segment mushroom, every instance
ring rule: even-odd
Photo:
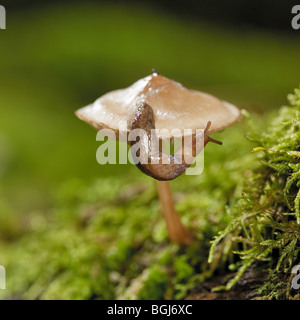
[[[219,131],[225,129],[241,119],[241,111],[233,105],[204,92],[187,89],[179,83],[162,76],[154,69],[152,74],[139,80],[127,88],[117,90],[107,93],[98,99],[92,104],[80,109],[75,112],[78,118],[85,121],[98,130],[105,129],[112,129],[118,137],[125,134],[130,138],[130,134],[136,129],[141,129],[142,135],[139,136],[140,148],[132,157],[138,156],[140,160],[136,165],[141,171],[157,180],[157,188],[163,214],[166,224],[170,240],[180,245],[187,245],[193,240],[190,232],[182,223],[180,217],[175,209],[169,182],[185,172],[200,151],[205,147],[208,142],[223,143],[208,136],[208,133]],[[171,155],[163,152],[161,148],[161,141],[171,138],[171,144],[175,138],[184,139],[180,147]],[[185,143],[186,136],[183,132],[188,128],[190,137],[189,143]],[[119,128],[121,123],[130,124],[125,128]],[[130,141],[132,147],[137,141]],[[202,129],[200,134],[197,130]]]

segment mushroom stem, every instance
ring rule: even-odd
[[[169,181],[157,181],[157,185],[158,193],[161,205],[163,216],[165,220],[168,232],[169,237],[171,241],[179,245],[186,245],[190,244],[192,240],[192,236],[188,229],[182,224],[180,217],[175,208],[170,187]]]

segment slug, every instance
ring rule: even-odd
[[[205,129],[201,136],[194,134],[185,148],[183,145],[172,155],[160,151],[159,145],[159,141],[154,131],[150,131],[155,128],[155,116],[152,107],[144,101],[138,107],[134,116],[131,122],[129,137],[133,136],[134,129],[141,129],[138,141],[130,141],[132,155],[135,160],[138,156],[139,160],[136,165],[140,171],[147,175],[152,177],[157,180],[162,181],[172,180],[184,173],[191,165],[194,158],[201,152],[208,142],[213,142],[220,145],[223,143],[208,136],[208,132],[211,125],[211,121],[208,121]],[[139,141],[139,149],[137,150],[132,147]],[[152,150],[158,150],[155,152]]]

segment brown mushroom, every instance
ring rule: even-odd
[[[240,110],[230,103],[221,100],[209,94],[194,90],[187,89],[179,83],[162,76],[155,71],[151,75],[139,80],[128,88],[112,91],[102,96],[92,104],[75,112],[77,116],[91,125],[98,130],[105,128],[115,130],[117,137],[121,134],[129,135],[135,129],[141,129],[145,136],[140,138],[143,142],[137,154],[144,160],[137,163],[137,167],[144,173],[156,179],[159,197],[169,236],[172,242],[188,245],[192,239],[191,234],[182,223],[178,214],[175,209],[168,180],[172,180],[183,173],[191,165],[192,161],[208,142],[222,143],[209,137],[208,133],[219,131],[235,123],[241,119]],[[170,139],[169,133],[172,133],[171,139],[185,137],[184,130],[190,129],[190,148],[184,148],[184,144],[172,155],[163,153],[159,146],[161,140]],[[120,129],[120,123],[130,124],[125,128]],[[196,133],[197,129],[202,129],[202,134]],[[137,141],[130,141],[132,147]],[[151,151],[156,150],[153,146],[158,147],[157,153]],[[153,133],[153,129],[160,129],[154,133]]]

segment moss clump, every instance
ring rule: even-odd
[[[177,258],[174,263],[174,266],[176,278],[179,282],[184,282],[186,281],[195,273],[193,268],[187,259],[188,258],[184,255],[182,255]]]
[[[238,269],[236,276],[225,285],[216,289],[223,289],[230,290],[240,278],[246,269],[255,262],[259,262],[271,271],[269,280],[259,292],[265,298],[277,298],[290,297],[290,286],[287,286],[287,280],[292,267],[299,263],[300,241],[300,89],[296,89],[294,94],[288,96],[290,105],[282,107],[267,130],[259,134],[252,134],[248,137],[258,146],[252,150],[260,152],[259,163],[256,169],[251,172],[249,179],[245,184],[243,197],[237,205],[231,209],[234,217],[225,229],[219,233],[212,243],[209,259],[211,263],[214,259],[214,253],[217,245],[222,248],[226,247],[231,249],[223,252],[223,259],[231,263],[231,269]],[[281,277],[283,272],[285,276]]]
[[[148,276],[143,279],[141,289],[137,295],[137,299],[146,300],[151,300],[164,299],[169,280],[169,277],[165,270],[164,270],[158,266],[155,266],[146,271]]]

